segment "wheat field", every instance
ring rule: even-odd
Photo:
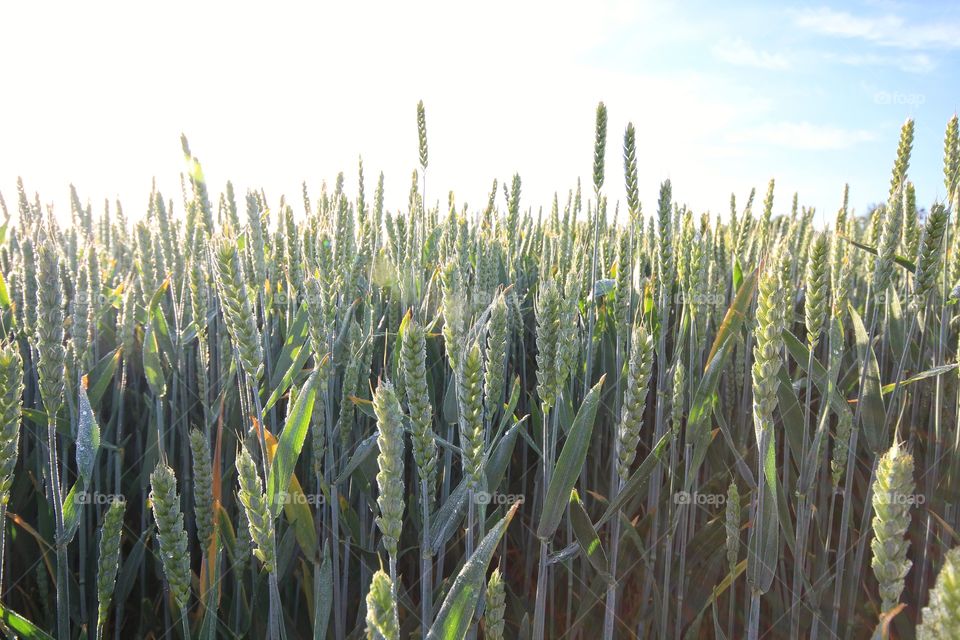
[[[838,192],[836,212],[815,212],[768,183],[764,196],[733,194],[721,214],[695,212],[663,181],[657,203],[640,203],[635,128],[609,144],[606,107],[597,106],[592,177],[542,206],[524,201],[520,175],[493,184],[484,207],[469,208],[430,183],[427,120],[422,102],[417,108],[418,158],[405,208],[386,210],[382,175],[372,180],[360,162],[357,193],[346,193],[343,174],[293,199],[209,184],[185,137],[180,194],[150,193],[146,206],[86,203],[72,186],[69,215],[47,206],[20,181],[14,202],[0,201],[0,630],[10,638],[512,639],[611,638],[960,638],[960,377],[958,369],[960,250],[960,150],[956,115],[947,124],[942,158],[946,201],[918,205],[909,174],[914,122],[904,123],[881,205],[858,214]],[[625,185],[625,202],[608,202],[605,192],[614,181]]]

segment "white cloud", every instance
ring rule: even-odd
[[[832,60],[846,65],[859,67],[866,66],[894,67],[909,73],[929,73],[937,67],[936,62],[928,55],[924,53],[912,53],[900,55],[854,54],[839,54],[829,53],[824,55],[828,60]]]
[[[154,175],[165,196],[179,200],[178,172],[184,170],[178,134],[186,132],[215,193],[231,178],[239,193],[262,186],[273,203],[282,193],[297,201],[302,180],[316,196],[321,181],[344,171],[349,189],[355,188],[357,157],[363,156],[369,192],[381,169],[385,174],[387,206],[406,206],[411,171],[417,166],[416,101],[425,100],[430,156],[427,180],[427,201],[443,203],[452,189],[459,203],[485,203],[491,180],[521,173],[525,205],[548,205],[553,192],[573,188],[580,176],[588,186],[592,160],[594,109],[604,99],[610,111],[606,191],[611,201],[623,199],[621,140],[628,119],[637,126],[643,201],[652,204],[661,179],[674,178],[679,199],[704,208],[724,203],[729,186],[722,184],[715,165],[739,152],[722,143],[722,133],[769,112],[772,98],[719,77],[676,70],[662,74],[611,70],[589,54],[630,23],[631,35],[645,41],[647,32],[663,32],[662,22],[648,19],[649,8],[628,4],[597,10],[564,3],[547,11],[521,4],[509,14],[485,6],[467,14],[442,4],[416,10],[388,4],[375,11],[344,5],[283,5],[269,11],[240,6],[227,11],[206,5],[145,15],[123,4],[82,8],[66,4],[62,18],[50,23],[41,10],[19,5],[17,19],[0,23],[0,58],[13,60],[18,50],[34,52],[22,65],[8,65],[5,84],[25,99],[7,101],[0,123],[0,189],[10,197],[16,175],[23,175],[28,191],[63,208],[71,181],[98,211],[105,197],[121,197],[129,216],[141,213]],[[55,47],[36,47],[35,34],[42,28]],[[170,32],[189,45],[170,47]]]
[[[744,195],[779,169],[784,189],[799,188],[803,202],[832,202],[843,185],[834,171],[806,175],[781,148],[749,144],[751,123],[768,121],[783,94],[750,84],[756,74],[696,73],[680,64],[652,71],[630,58],[610,54],[619,45],[661,47],[698,45],[709,56],[710,30],[663,8],[630,2],[597,8],[561,3],[482,6],[467,12],[443,3],[368,6],[283,3],[268,10],[248,3],[179,5],[148,13],[123,3],[64,4],[52,22],[48,10],[24,3],[1,9],[0,59],[24,61],[6,65],[3,83],[9,94],[0,119],[0,188],[11,202],[16,176],[23,175],[28,192],[64,210],[71,181],[98,212],[104,197],[120,196],[129,216],[142,214],[153,175],[165,195],[179,202],[180,131],[186,132],[215,194],[231,179],[239,193],[262,186],[273,204],[281,194],[298,203],[302,180],[316,198],[321,182],[344,170],[348,191],[355,192],[357,157],[363,156],[369,195],[380,171],[385,173],[387,207],[406,207],[411,171],[418,166],[415,104],[421,98],[426,104],[430,159],[426,184],[428,203],[444,203],[450,190],[473,207],[485,203],[492,179],[521,173],[524,207],[548,206],[555,189],[562,199],[580,176],[589,194],[595,105],[601,99],[609,107],[606,196],[623,202],[621,140],[627,120],[637,127],[641,196],[646,212],[655,208],[659,182],[670,177],[677,200],[700,210],[726,211],[730,190]],[[171,32],[184,44],[171,47]]]
[[[805,121],[801,122],[787,122],[771,123],[737,131],[728,137],[733,143],[757,143],[800,150],[835,150],[846,149],[863,142],[872,141],[876,137],[873,132],[861,129],[847,129],[826,125],[817,125]]]
[[[713,54],[719,59],[730,64],[772,70],[781,70],[789,68],[789,62],[783,55],[755,49],[748,43],[740,38],[729,40],[724,40],[716,44],[713,48]]]
[[[960,23],[947,21],[935,23],[911,24],[898,15],[890,14],[869,17],[857,16],[845,11],[837,11],[826,7],[798,10],[794,15],[795,22],[798,26],[820,34],[863,40],[880,45],[912,50],[947,49],[960,48]]]

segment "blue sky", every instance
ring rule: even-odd
[[[428,200],[444,202],[450,189],[463,201],[482,205],[493,179],[522,174],[525,205],[548,207],[555,190],[564,197],[579,176],[590,182],[594,109],[600,99],[609,107],[607,194],[622,201],[621,137],[628,120],[637,126],[642,205],[653,211],[660,180],[672,179],[675,197],[699,211],[726,212],[731,191],[742,200],[753,185],[762,193],[770,177],[777,179],[776,211],[788,209],[793,192],[831,220],[846,182],[851,184],[851,203],[860,210],[885,196],[901,123],[909,116],[917,121],[911,174],[924,207],[944,193],[941,170],[944,123],[958,108],[960,6],[936,2],[696,3],[488,3],[465,9],[442,3],[379,4],[259,3],[169,3],[148,15],[125,3],[4,6],[0,11],[0,75],[5,89],[0,108],[0,189],[11,202],[17,174],[46,201],[65,202],[70,181],[93,203],[119,196],[130,213],[142,210],[152,177],[176,201],[182,164],[178,136],[184,130],[216,190],[230,177],[240,189],[263,186],[272,199],[284,193],[298,202],[301,180],[315,192],[342,169],[354,184],[358,156],[363,157],[369,181],[385,171],[388,206],[403,206],[416,160],[415,103],[422,98],[427,107],[430,154]]]

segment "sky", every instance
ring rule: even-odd
[[[627,122],[636,126],[641,203],[646,214],[654,212],[660,181],[672,180],[674,198],[700,212],[727,213],[731,192],[743,203],[752,186],[761,200],[769,179],[776,179],[775,213],[787,212],[794,192],[825,221],[832,220],[848,182],[851,205],[860,211],[886,197],[900,126],[908,116],[916,120],[911,176],[923,207],[943,197],[943,128],[960,103],[960,3],[941,2],[716,3],[557,2],[432,3],[165,2],[148,12],[133,2],[5,3],[0,10],[0,190],[13,205],[17,175],[23,177],[27,190],[66,216],[70,183],[100,212],[104,199],[120,199],[128,216],[144,212],[153,177],[164,195],[179,203],[180,174],[185,168],[178,135],[185,132],[215,194],[231,179],[238,191],[263,187],[272,203],[282,194],[299,204],[302,181],[314,196],[342,170],[349,190],[355,190],[358,160],[362,157],[370,191],[382,170],[388,209],[405,208],[412,171],[418,167],[416,103],[422,99],[426,105],[429,152],[427,203],[446,202],[449,192],[475,209],[484,206],[492,182],[521,174],[524,206],[548,210],[555,192],[562,201],[581,177],[586,195],[591,189],[595,109],[602,100],[609,114],[605,193],[611,203],[624,200],[621,144]]]

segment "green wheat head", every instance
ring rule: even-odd
[[[114,500],[105,514],[101,530],[99,547],[97,581],[98,607],[97,623],[101,628],[106,623],[110,604],[114,591],[119,564],[121,533],[126,505],[125,500]]]
[[[460,443],[463,454],[463,464],[464,474],[469,480],[469,487],[474,490],[479,490],[482,481],[484,436],[483,427],[483,398],[482,369],[483,365],[480,346],[475,342],[466,352],[457,386],[459,415]]]
[[[62,286],[59,256],[51,241],[41,243],[38,252],[38,278],[37,305],[38,313],[36,331],[40,393],[49,421],[54,419],[63,404],[65,365],[63,291]]]
[[[390,578],[383,570],[379,570],[373,576],[366,598],[366,640],[399,640],[400,634],[396,621],[396,604],[393,598],[393,585]]]
[[[437,475],[437,450],[432,427],[433,415],[426,375],[425,329],[411,318],[403,333],[400,354],[400,365],[411,423],[411,440],[414,459],[420,480],[426,482],[429,489],[435,486]]]
[[[828,256],[828,239],[826,234],[821,233],[816,237],[810,259],[807,265],[806,283],[807,285],[806,300],[804,309],[808,348],[812,350],[816,348],[824,329],[829,307],[830,279]]]
[[[878,582],[882,602],[881,611],[885,613],[896,605],[903,590],[905,578],[912,564],[907,558],[909,542],[905,535],[910,523],[910,509],[914,496],[913,457],[905,451],[902,444],[896,442],[879,460],[874,486],[873,505],[875,513],[872,523],[874,538],[871,543],[873,554],[871,565]]]
[[[484,627],[485,637],[490,640],[503,640],[505,624],[506,595],[504,582],[499,568],[495,568],[488,581],[486,591],[486,607],[484,615]]]
[[[240,259],[236,244],[231,238],[221,238],[216,242],[215,259],[218,285],[225,323],[239,355],[239,360],[247,376],[255,383],[259,381],[263,374],[263,351],[259,332],[245,283]]]
[[[203,549],[207,548],[213,537],[214,527],[213,486],[210,448],[207,439],[200,430],[192,429],[189,436],[192,456],[194,508],[197,530],[197,535]]]
[[[404,508],[404,485],[403,481],[404,461],[404,447],[403,418],[393,385],[388,381],[383,381],[377,388],[372,402],[377,419],[379,453],[377,459],[379,471],[377,475],[379,494],[377,499],[380,515],[376,520],[383,536],[384,546],[391,557],[396,557],[398,543],[402,528],[402,519]]]
[[[930,592],[928,605],[922,609],[922,621],[917,630],[917,640],[950,640],[960,637],[960,548],[956,547],[946,553],[943,565]]]
[[[637,324],[634,328],[623,403],[617,434],[618,475],[624,482],[628,478],[631,465],[635,459],[640,438],[653,364],[654,345],[652,336],[647,332],[644,324]]]
[[[269,513],[261,479],[255,463],[246,448],[242,447],[236,461],[239,483],[238,496],[246,517],[250,538],[253,545],[252,552],[263,564],[267,572],[274,572],[276,568],[276,554],[274,540],[273,520]]]
[[[22,359],[16,346],[8,343],[0,346],[0,507],[5,507],[9,500],[11,486],[18,455],[22,406],[23,380],[24,380]]]
[[[191,576],[189,562],[188,542],[173,469],[161,462],[151,474],[151,499],[159,544],[159,549],[163,568],[171,594],[181,611],[185,611],[189,600]]]

